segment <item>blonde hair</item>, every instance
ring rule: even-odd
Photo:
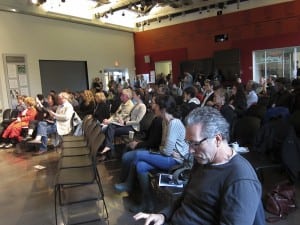
[[[102,92],[97,92],[95,95],[95,99],[98,100],[100,101],[98,102],[106,102],[106,97],[104,93]]]
[[[24,103],[29,106],[31,107],[36,105],[36,102],[34,98],[32,97],[27,97],[24,99]]]
[[[91,102],[95,103],[94,95],[92,91],[90,90],[84,90],[83,92],[83,96],[85,104],[85,105],[89,105]]]

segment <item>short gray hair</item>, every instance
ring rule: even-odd
[[[219,134],[223,137],[222,138],[228,141],[229,141],[229,125],[225,118],[224,118],[218,110],[214,108],[209,106],[204,106],[206,107],[198,107],[189,113],[190,114],[186,117],[185,122],[186,126],[194,125],[197,124],[201,124],[202,126],[202,136],[204,137],[211,138],[218,134]]]

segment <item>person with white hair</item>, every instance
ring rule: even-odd
[[[139,213],[134,216],[134,220],[145,219],[145,225],[152,224],[158,225],[167,224],[179,225],[218,224],[260,225],[265,225],[265,218],[261,200],[262,191],[262,187],[252,166],[247,160],[240,155],[228,144],[229,138],[229,125],[225,119],[218,110],[212,107],[198,107],[189,114],[186,120],[186,141],[189,146],[189,152],[194,156],[195,162],[191,172],[189,180],[180,198],[173,204],[164,209],[157,214]]]
[[[28,143],[39,144],[40,144],[39,149],[39,151],[34,154],[38,155],[43,154],[47,152],[47,147],[48,135],[51,134],[56,133],[59,135],[66,135],[70,133],[72,129],[71,124],[71,120],[74,113],[74,111],[73,107],[68,100],[70,95],[66,92],[61,92],[58,96],[58,106],[55,113],[51,110],[48,110],[48,112],[53,119],[51,122],[46,120],[40,121],[38,124],[37,130],[37,134],[34,140],[28,142]],[[56,145],[59,143],[53,143]]]

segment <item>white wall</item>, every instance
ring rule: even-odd
[[[0,12],[0,47],[1,61],[3,62],[3,54],[25,54],[27,59],[27,65],[30,89],[32,97],[41,92],[41,83],[39,65],[39,60],[76,60],[87,61],[89,80],[90,85],[93,78],[100,75],[99,70],[106,68],[114,68],[114,63],[117,59],[120,64],[119,68],[127,69],[131,77],[135,75],[133,34],[128,32],[118,31],[67,22],[12,13],[4,12]],[[5,80],[5,73],[3,63],[0,62],[0,78],[1,84],[0,89],[0,109],[8,107],[7,90]]]

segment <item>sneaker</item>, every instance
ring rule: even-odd
[[[6,144],[5,143],[1,143],[0,146],[0,148],[4,148]]]
[[[11,143],[8,144],[3,147],[6,148],[6,149],[14,147],[15,146]]]
[[[47,152],[47,150],[40,150],[37,152],[36,152],[32,154],[36,156],[41,155]]]

